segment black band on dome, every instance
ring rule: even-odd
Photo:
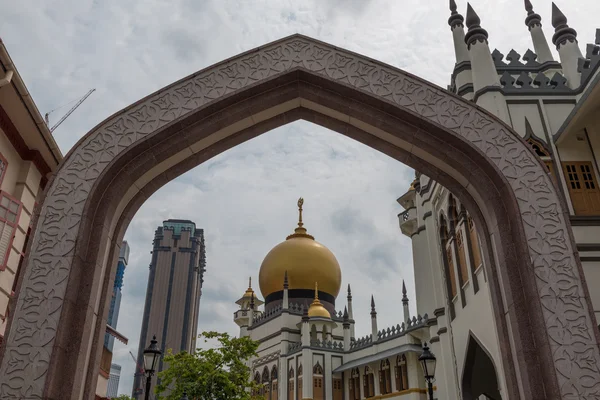
[[[288,298],[291,299],[314,299],[314,289],[288,289]],[[282,300],[283,298],[283,290],[276,292],[270,294],[265,297],[265,304],[268,304],[273,301]],[[332,304],[335,304],[335,297],[327,293],[318,290],[318,295],[319,299]]]

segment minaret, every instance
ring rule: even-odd
[[[250,329],[252,327],[253,323],[254,311],[255,305],[254,300],[254,296],[252,296],[250,300],[248,314],[248,329]]]
[[[377,315],[377,313],[375,309],[375,304],[373,295],[372,294],[371,301],[371,315],[372,335],[372,339],[375,343],[378,339]]]
[[[404,280],[403,281],[402,292],[403,296],[402,298],[404,322],[406,323],[410,320],[409,301],[408,297],[407,296],[407,292]]]
[[[471,64],[473,79],[474,92],[477,97],[476,103],[489,111],[501,119],[508,124],[510,124],[510,119],[505,98],[501,92],[500,82],[488,44],[488,32],[480,26],[480,19],[469,3],[467,9],[466,24],[468,28],[468,32],[465,36],[465,42],[468,48]],[[477,96],[478,92],[486,87],[488,91]]]
[[[352,296],[350,284],[348,284],[347,308],[348,310],[349,320],[353,320],[353,319]],[[355,335],[354,324],[351,324],[351,337],[355,337]]]
[[[579,87],[581,82],[581,76],[578,70],[578,60],[583,57],[577,41],[577,32],[568,26],[566,17],[554,2],[552,4],[552,24],[555,29],[555,33],[552,39],[558,50],[564,75],[567,80],[567,84],[570,88],[575,89]]]
[[[344,350],[348,351],[350,349],[351,337],[350,327],[349,316],[347,307],[345,307],[343,318],[343,324]]]
[[[524,23],[528,26],[532,40],[535,52],[538,55],[537,62],[542,63],[550,61],[554,61],[552,54],[542,28],[541,21],[541,16],[533,11],[533,7],[530,0],[525,0],[525,8],[527,12],[527,16]]]
[[[283,310],[288,310],[289,306],[289,302],[288,291],[289,287],[288,280],[288,273],[286,269],[284,276],[283,291],[282,311]]]
[[[464,17],[457,12],[457,6],[455,0],[450,0],[450,5],[451,15],[448,21],[450,27],[453,34],[453,40],[455,49],[456,63],[466,62],[470,61],[469,54],[467,47],[465,43],[465,35],[463,21],[464,23]]]

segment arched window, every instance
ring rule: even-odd
[[[298,367],[298,372],[297,387],[297,391],[298,395],[297,398],[302,400],[303,396],[302,381],[303,369],[302,365],[301,363]]]
[[[351,371],[351,377],[349,381],[349,396],[350,400],[360,400],[361,398],[360,381],[360,372],[358,368],[356,368]]]
[[[450,215],[450,228],[456,241],[456,258],[455,262],[458,268],[460,283],[461,287],[465,285],[469,281],[469,277],[466,256],[466,251],[463,233],[463,221],[459,215],[459,207],[454,196],[450,195],[449,198],[449,206],[448,215]],[[447,244],[447,252],[450,251],[453,245],[451,237]]]
[[[271,397],[270,395],[271,400],[278,400],[278,371],[276,366],[273,366],[271,370]]]
[[[318,361],[313,368],[313,400],[324,400],[324,384],[323,386],[324,374],[323,368]]]
[[[264,397],[264,398],[268,400],[269,399],[270,389],[270,374],[268,368],[265,366],[263,370],[262,377],[262,389],[261,393]]]
[[[288,400],[295,400],[294,397],[294,379],[295,377],[294,372],[294,368],[290,366],[290,369],[288,373]]]
[[[470,214],[467,219],[468,223],[468,228],[469,236],[470,240],[471,252],[473,256],[473,270],[476,271],[482,266],[482,258],[478,235],[474,222]]]
[[[396,363],[395,371],[396,391],[403,391],[408,389],[408,382],[407,365],[406,356],[404,354],[397,356]]]
[[[379,372],[379,376],[380,394],[387,394],[392,392],[391,385],[391,370],[389,361],[390,360],[386,359],[381,361],[380,366]]]
[[[448,228],[446,221],[443,216],[440,216],[440,236],[441,244],[444,254],[443,260],[446,266],[445,270],[446,270],[447,279],[450,302],[456,297],[457,293],[456,279],[452,248],[450,245],[450,240]]]
[[[333,400],[342,400],[344,399],[343,394],[343,381],[341,375],[338,374],[333,376],[332,382],[333,388]],[[353,400],[351,396],[353,395],[351,393],[350,400]]]
[[[364,393],[366,398],[372,397],[375,395],[374,386],[374,376],[373,372],[369,366],[364,367]]]
[[[527,143],[531,146],[534,151],[540,158],[543,162],[550,173],[556,184],[556,176],[552,159],[550,152],[546,148],[542,143],[530,137],[527,139]]]
[[[260,373],[257,371],[256,370],[254,377],[254,381],[257,387],[253,391],[254,395],[260,395],[261,391],[261,380]]]

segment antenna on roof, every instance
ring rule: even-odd
[[[80,99],[77,102],[55,125],[50,128],[50,132],[52,132],[61,124],[91,95],[96,89],[94,88],[89,91]],[[45,121],[48,126],[49,124],[49,115],[53,112],[73,102],[70,102],[54,109],[49,112],[45,114]]]

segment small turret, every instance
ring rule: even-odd
[[[408,297],[407,296],[407,292],[404,280],[403,279],[402,291],[403,297],[402,296],[403,311],[403,315],[404,321],[406,324],[410,320],[409,301]]]
[[[378,337],[377,317],[377,313],[375,308],[375,304],[373,294],[371,297],[371,316],[372,334],[372,338],[373,342],[377,341]]]
[[[284,276],[283,289],[282,311],[283,310],[288,310],[289,306],[289,294],[288,289],[289,291],[288,274],[286,269]]]
[[[457,6],[455,0],[450,0],[450,5],[451,15],[448,21],[450,27],[453,34],[453,38],[455,50],[456,62],[457,63],[469,61],[469,57],[468,50],[466,46],[464,41],[465,35],[463,21],[464,23],[464,18],[461,14],[457,12]]]
[[[481,27],[481,20],[470,4],[467,4],[466,24],[468,28],[468,32],[465,36],[465,42],[468,48],[471,62],[473,81],[473,85],[476,103],[494,114],[505,122],[510,124],[510,118],[505,98],[501,91],[500,82],[492,56],[488,44],[488,34],[486,30]],[[485,88],[485,93],[480,93],[480,91]]]
[[[579,59],[583,57],[577,41],[577,32],[568,25],[566,16],[562,12],[553,2],[552,5],[552,24],[555,29],[555,33],[552,39],[559,53],[564,75],[567,80],[567,84],[570,88],[575,89],[579,87],[581,82],[581,76],[578,70]]]
[[[354,320],[353,316],[352,297],[351,289],[350,284],[348,284],[347,293],[348,293],[347,298],[347,307],[349,320],[353,321]],[[355,328],[353,322],[350,327],[351,337],[355,337]]]
[[[345,307],[343,317],[343,330],[344,344],[344,348],[347,352],[350,349],[351,337],[350,325],[349,316],[348,312],[347,307]]]
[[[554,60],[542,28],[541,20],[541,16],[534,12],[532,3],[528,0],[525,0],[525,8],[527,12],[527,16],[524,23],[528,26],[534,47],[535,52],[538,57],[537,61],[542,63]]]

